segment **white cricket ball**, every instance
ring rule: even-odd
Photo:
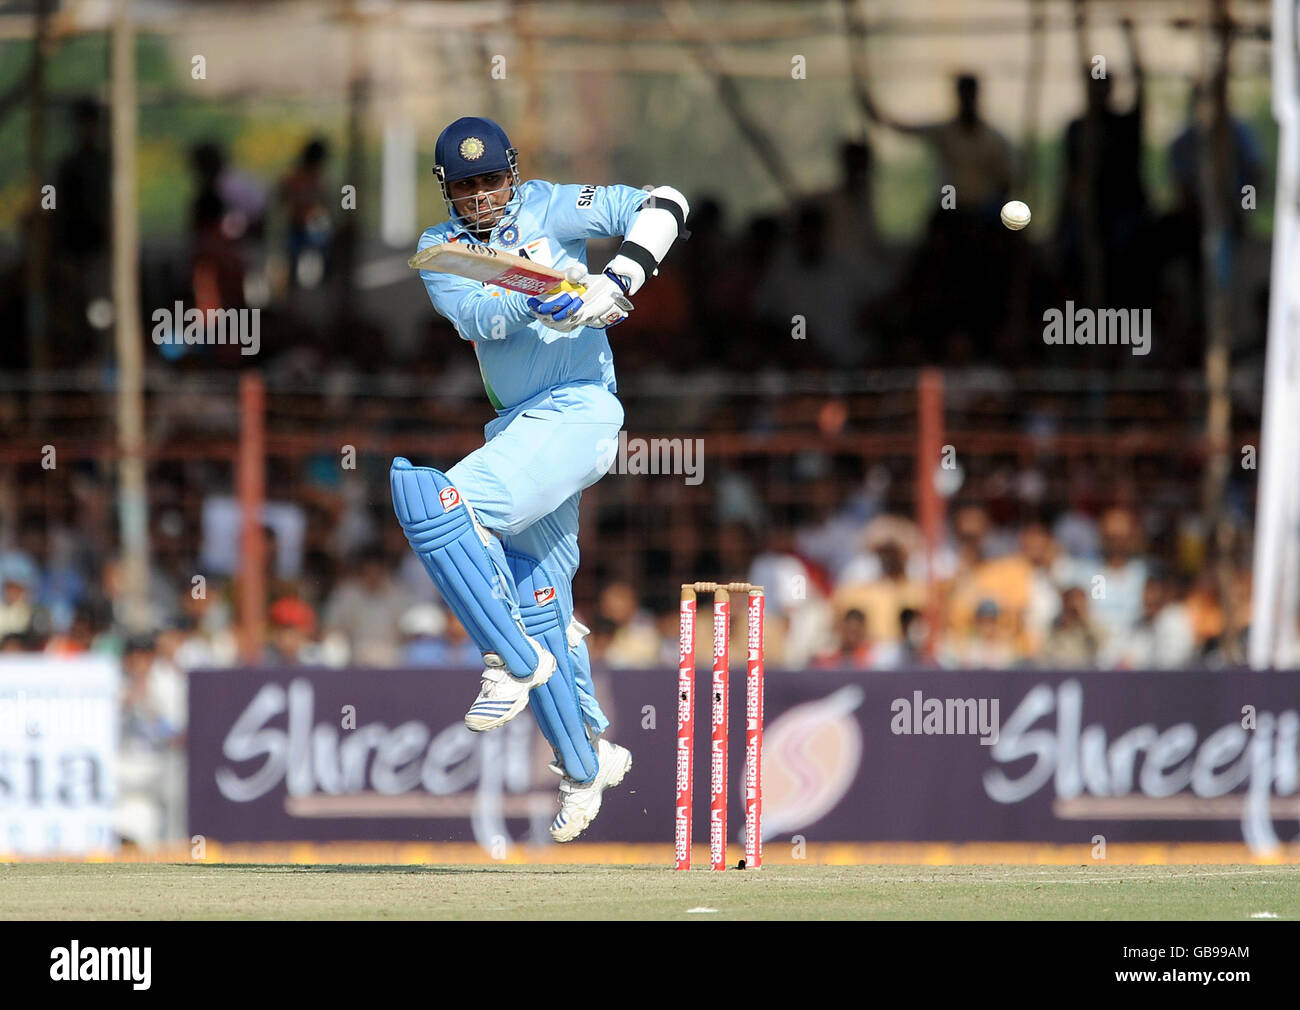
[[[1001,208],[1001,221],[1009,230],[1018,231],[1023,229],[1030,223],[1031,215],[1029,207],[1022,201],[1010,201]]]

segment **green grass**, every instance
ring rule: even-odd
[[[767,867],[758,872],[678,873],[660,867],[115,864],[0,863],[0,918],[19,919],[761,919],[1245,919],[1264,911],[1282,918],[1300,918],[1300,868],[1292,866],[961,866]]]

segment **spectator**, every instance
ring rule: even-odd
[[[5,566],[0,572],[0,635],[16,634],[27,638],[34,636],[43,638],[49,631],[48,618],[43,609],[34,601],[33,590],[38,580],[38,573],[34,565],[22,555],[9,554]]]
[[[1069,669],[1095,666],[1100,645],[1101,637],[1088,615],[1088,595],[1080,587],[1070,587],[1062,595],[1061,611],[1052,624],[1051,629],[1038,656],[1038,666]]]
[[[849,256],[859,260],[877,254],[879,241],[874,202],[875,159],[870,146],[863,141],[847,140],[840,144],[840,181],[838,187],[811,199],[826,213],[830,246],[839,255]]]
[[[0,635],[0,653],[17,654],[26,652],[37,651],[34,645],[34,639],[30,640],[26,634],[10,632]]]
[[[197,624],[193,618],[181,615],[167,622],[156,635],[157,668],[165,676],[177,676],[184,687],[186,673],[191,670],[215,665],[214,657],[206,642],[197,632]]]
[[[613,628],[604,656],[605,665],[610,668],[648,668],[653,666],[659,651],[659,636],[652,616],[641,607],[635,590],[628,582],[615,582],[606,586],[600,597],[597,616]]]
[[[849,609],[840,620],[839,640],[835,649],[822,654],[813,661],[813,667],[821,669],[844,669],[865,670],[873,667],[874,659],[872,645],[868,631],[867,618],[861,610]]]
[[[1156,568],[1148,577],[1143,590],[1142,612],[1138,622],[1105,644],[1099,661],[1103,666],[1121,669],[1169,669],[1185,667],[1191,663],[1195,652],[1195,640],[1191,620],[1186,607],[1176,600],[1172,581],[1164,569]]]
[[[66,631],[52,635],[46,644],[45,650],[49,655],[63,657],[82,655],[89,653],[94,646],[95,632],[92,609],[84,604],[75,610],[69,627]]]
[[[867,627],[873,630],[873,638],[884,643],[895,643],[901,636],[900,617],[904,609],[922,609],[925,605],[926,590],[924,585],[908,577],[905,554],[899,540],[887,539],[875,546],[880,575],[871,582],[845,585],[836,590],[831,602],[837,614],[844,615],[852,608],[864,613]],[[874,629],[881,629],[877,634]]]
[[[1084,281],[1083,298],[1101,305],[1131,304],[1154,287],[1151,258],[1146,250],[1148,204],[1141,169],[1142,160],[1145,77],[1132,20],[1122,20],[1135,82],[1135,96],[1128,110],[1118,108],[1113,98],[1113,72],[1084,76],[1087,104],[1085,114],[1069,123],[1064,140],[1066,170],[1065,201],[1059,225],[1067,279]]]
[[[87,97],[76,100],[72,109],[74,148],[59,164],[55,178],[58,211],[52,217],[49,290],[59,295],[49,300],[49,339],[55,348],[49,365],[79,366],[99,355],[102,339],[89,322],[88,309],[94,300],[109,298],[110,288],[108,248],[110,235],[110,155],[105,138],[103,109],[95,99]]]
[[[603,670],[607,668],[607,654],[617,627],[610,619],[598,615],[591,624],[592,632],[587,639],[589,656],[593,670]],[[703,633],[703,621],[699,621],[697,628],[696,636],[698,641]]]
[[[1056,550],[1050,535],[1043,525],[1035,522],[1025,526],[1020,535],[1020,551],[980,562],[969,575],[958,583],[949,602],[949,615],[952,626],[959,630],[967,628],[973,618],[975,601],[992,600],[1005,617],[1018,639],[1018,647],[1022,655],[1032,655],[1040,646],[1060,608],[1060,596],[1050,572]]]
[[[929,622],[923,611],[906,608],[900,615],[900,623],[902,630],[902,637],[899,644],[900,651],[893,666],[900,668],[928,667],[935,665],[926,653],[931,632]]]
[[[781,624],[781,638],[784,642],[784,650],[768,649],[772,662],[792,668],[801,668],[818,652],[824,648],[832,626],[831,608],[821,582],[812,566],[794,549],[792,532],[787,526],[771,528],[762,540],[766,547],[750,564],[747,579],[750,583],[764,586],[766,593],[766,619]]]
[[[220,145],[211,141],[203,141],[191,150],[191,165],[194,171],[197,197],[212,194],[220,200],[222,209],[222,231],[229,239],[238,240],[247,235],[256,237],[262,231],[267,208],[266,188],[252,175],[230,167],[225,154]]]
[[[58,631],[67,630],[73,620],[76,609],[88,600],[90,587],[84,568],[85,559],[81,557],[74,531],[63,527],[52,529],[48,539],[49,545],[44,572],[40,581],[36,601],[49,612],[51,628]]]
[[[956,115],[951,119],[940,123],[907,124],[885,115],[868,96],[865,109],[876,122],[929,143],[937,168],[936,183],[944,197],[928,223],[925,240],[910,265],[904,285],[914,333],[918,329],[931,340],[948,339],[956,330],[972,331],[980,347],[985,347],[1006,313],[1006,255],[999,255],[1007,238],[999,223],[999,209],[1008,197],[1013,171],[1012,149],[1007,140],[982,117],[979,108],[979,79],[964,73],[955,79]]]
[[[223,228],[224,208],[220,198],[214,192],[199,194],[194,206],[190,285],[193,304],[207,319],[207,313],[223,309],[240,309],[245,307],[244,282],[247,266],[244,256],[237,243]],[[170,346],[186,346],[178,330]],[[240,350],[236,346],[231,353],[238,355]],[[180,327],[182,321],[176,320],[176,327]]]
[[[922,611],[911,608],[905,608],[900,614],[900,637],[892,643],[874,643],[872,668],[884,670],[925,668],[934,666],[933,662],[927,655],[929,627]]]
[[[296,287],[310,288],[318,286],[329,266],[328,257],[333,228],[329,210],[330,202],[325,183],[324,173],[329,151],[325,139],[317,137],[303,147],[293,168],[279,181],[278,194],[288,219],[288,255],[291,284]]]
[[[974,669],[1007,669],[1017,665],[1020,659],[1016,645],[1014,631],[994,600],[982,600],[975,609],[973,626],[967,633],[951,635],[943,653],[943,665],[951,668]]]
[[[310,606],[302,600],[292,597],[283,597],[271,605],[269,612],[270,633],[264,662],[271,665],[316,665],[322,661],[322,651],[319,644],[314,639],[316,628],[316,615]]]
[[[1193,630],[1197,651],[1205,650],[1224,633],[1226,626],[1226,617],[1213,567],[1206,564],[1197,574],[1190,590],[1185,597],[1185,602]]]
[[[383,555],[369,552],[353,559],[351,566],[357,569],[357,576],[345,578],[335,589],[325,605],[323,622],[327,633],[338,632],[347,640],[351,662],[365,666],[394,666],[400,662],[402,637],[400,621],[413,602],[400,583],[390,576]]]
[[[435,604],[425,602],[413,605],[399,618],[399,629],[402,635],[402,650],[400,662],[402,666],[421,667],[445,666],[448,647],[445,635],[447,624],[447,614]]]
[[[164,838],[179,834],[184,792],[183,752],[185,723],[184,694],[156,673],[156,648],[152,636],[134,636],[126,640],[122,656],[123,684],[117,803],[114,814],[115,828],[121,837],[142,846],[152,846]]]
[[[100,590],[103,600],[108,601],[112,611],[112,623],[117,629],[130,626],[127,613],[126,573],[124,561],[119,557],[112,557],[104,562],[100,575]],[[148,585],[147,589],[149,614],[155,622],[161,624],[172,620],[177,614],[176,601],[178,594],[164,573],[154,564],[147,575]]]
[[[483,658],[478,646],[470,637],[467,631],[456,616],[450,612],[446,612],[446,648],[440,665],[450,668],[479,670],[483,667]]]
[[[233,626],[229,602],[225,599],[222,583],[214,578],[204,582],[201,592],[197,587],[191,586],[181,592],[179,625],[186,631],[185,641],[178,651],[178,660],[185,670],[207,665],[231,666],[238,660],[238,643]]]
[[[799,348],[811,348],[817,359],[836,367],[854,367],[869,359],[870,343],[858,325],[858,310],[866,289],[875,287],[876,279],[847,259],[833,255],[828,246],[825,212],[813,204],[805,204],[798,212],[789,242],[779,248],[757,294],[754,310],[759,321],[791,333],[794,317],[801,319],[806,330],[796,335],[807,342]]]
[[[1091,614],[1104,639],[1117,638],[1134,625],[1141,615],[1143,590],[1147,580],[1147,565],[1138,555],[1138,526],[1132,511],[1113,507],[1103,514],[1100,524],[1101,546],[1101,563],[1080,559],[1069,566],[1066,582],[1086,590],[1091,599]]]
[[[955,187],[956,206],[938,211],[942,215],[954,210],[960,215],[993,220],[1010,191],[1013,167],[1012,149],[1005,137],[984,120],[979,110],[979,78],[970,74],[960,74],[953,80],[957,110],[953,119],[944,122],[928,124],[908,124],[888,117],[868,98],[867,112],[875,121],[902,133],[920,137],[932,146],[936,159],[939,185]]]

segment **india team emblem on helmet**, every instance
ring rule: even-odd
[[[473,161],[482,157],[485,152],[485,144],[480,138],[472,136],[464,139],[459,146],[459,153],[462,158],[468,161]]]

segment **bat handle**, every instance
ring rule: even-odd
[[[588,275],[587,270],[580,264],[575,263],[565,269],[565,279],[549,293],[567,293],[579,295],[583,294],[586,288],[584,283]]]

